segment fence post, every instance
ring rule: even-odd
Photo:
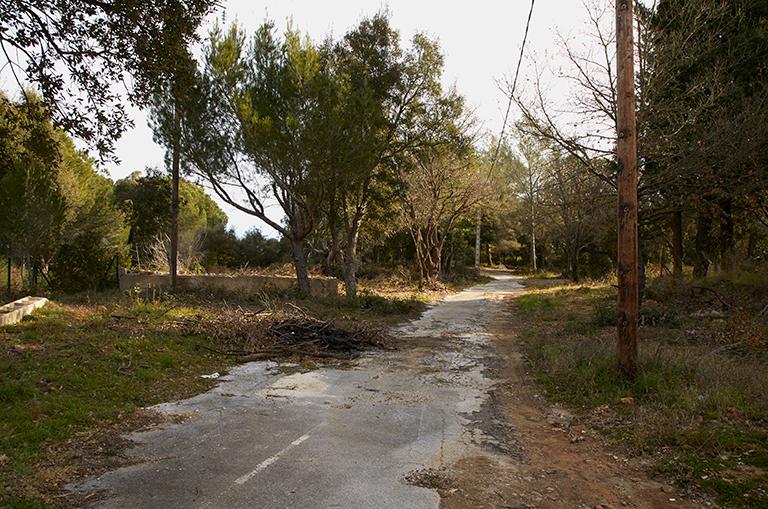
[[[11,275],[12,264],[12,260],[11,256],[8,256],[7,263],[7,291],[9,298],[11,294],[11,284],[12,280]]]

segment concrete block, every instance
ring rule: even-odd
[[[28,296],[0,307],[0,326],[15,324],[22,320],[24,316],[31,314],[34,310],[46,305],[48,301],[46,298]]]

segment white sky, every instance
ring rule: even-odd
[[[295,27],[318,41],[330,33],[339,38],[364,17],[387,7],[392,14],[391,25],[400,31],[404,46],[416,32],[424,32],[438,39],[445,56],[445,85],[455,84],[488,130],[496,133],[500,130],[507,99],[496,84],[514,72],[530,4],[528,0],[481,0],[457,2],[433,0],[280,0],[266,1],[225,0],[226,22],[238,21],[248,32],[252,32],[269,16],[281,30],[290,17]],[[528,48],[539,60],[557,64],[557,48],[554,30],[578,37],[586,30],[586,10],[581,0],[537,0],[529,35]],[[163,150],[153,142],[145,113],[134,109],[132,115],[136,126],[118,141],[116,153],[121,162],[107,168],[111,177],[116,180],[147,166],[163,167]],[[231,227],[241,234],[254,226],[270,235],[274,234],[255,218],[239,212],[222,203],[222,208],[227,212]],[[531,70],[524,60],[520,79],[530,78]],[[209,25],[223,15],[220,11],[211,17]],[[4,78],[0,84],[6,90],[12,89]],[[566,95],[567,91],[554,89],[554,93]],[[280,217],[279,210],[272,210],[275,216]]]

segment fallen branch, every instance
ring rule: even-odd
[[[240,309],[231,309],[214,317],[201,317],[178,324],[186,334],[207,337],[212,345],[198,344],[199,348],[221,355],[234,357],[240,362],[299,357],[353,359],[369,349],[389,349],[389,340],[382,332],[357,323],[338,324],[333,321],[326,321],[315,318],[299,307],[289,303],[288,309],[264,315],[259,315]]]
[[[711,288],[706,287],[692,286],[692,290],[700,290],[709,292],[713,294],[723,306],[727,309],[731,309],[732,306],[724,300],[720,294],[715,290]]]

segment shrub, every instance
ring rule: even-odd
[[[618,316],[615,302],[611,300],[603,299],[593,303],[593,320],[595,324],[600,327],[617,326]]]
[[[98,234],[86,233],[71,240],[60,247],[49,268],[51,286],[56,290],[69,293],[87,290],[94,290],[101,289],[109,285],[116,286],[115,251],[109,246],[105,246],[102,238]]]

